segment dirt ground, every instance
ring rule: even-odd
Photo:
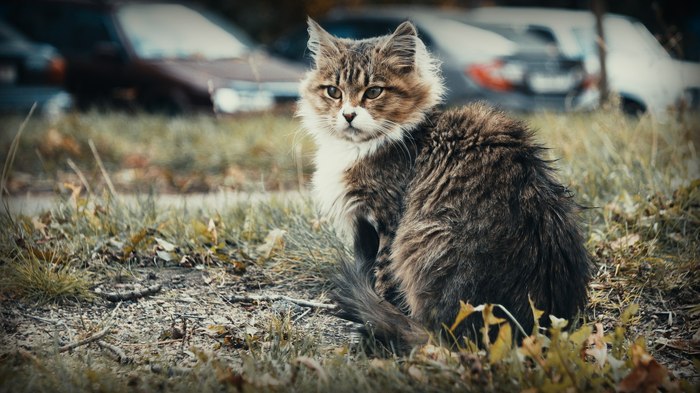
[[[88,352],[98,361],[128,363],[140,370],[176,372],[193,366],[198,362],[194,349],[215,353],[218,358],[234,367],[241,363],[240,349],[247,349],[249,342],[265,334],[270,328],[270,320],[289,318],[296,328],[315,332],[322,347],[327,346],[329,351],[348,341],[353,335],[353,324],[341,320],[318,308],[302,306],[286,300],[232,300],[236,295],[251,296],[283,295],[328,305],[326,294],[296,291],[287,284],[273,284],[260,268],[251,267],[242,275],[233,274],[222,268],[208,269],[187,269],[179,267],[147,267],[134,269],[129,273],[142,279],[138,282],[127,284],[100,284],[94,290],[99,293],[118,293],[124,298],[146,288],[158,288],[155,293],[134,299],[112,301],[101,298],[90,304],[54,304],[43,306],[32,306],[15,302],[3,302],[0,314],[0,346],[5,354],[25,350],[35,353],[50,352],[74,344],[108,330],[101,339],[64,352],[60,356],[71,356],[72,352]],[[132,366],[127,371],[134,372]]]

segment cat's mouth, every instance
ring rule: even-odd
[[[342,130],[341,135],[344,139],[351,141],[356,143],[365,142],[373,138],[373,136],[361,129],[353,126],[349,125]]]

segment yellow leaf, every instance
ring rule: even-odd
[[[635,303],[632,303],[624,310],[620,318],[621,324],[627,324],[634,315],[636,315],[639,309],[639,305]]]
[[[551,324],[551,328],[556,330],[560,330],[566,327],[568,323],[567,319],[558,318],[553,315],[549,315],[550,320]]]
[[[456,317],[454,322],[449,329],[452,333],[460,323],[470,315],[476,311],[474,307],[470,304],[464,302],[460,300],[460,309]]]
[[[590,325],[585,325],[579,329],[569,335],[569,341],[577,346],[581,346],[584,342],[590,335],[592,333],[592,329]]]
[[[542,356],[542,348],[543,348],[541,340],[534,336],[529,336],[524,338],[520,347],[519,350],[522,355],[531,357],[534,360],[541,366],[545,364],[544,360]]]
[[[528,298],[532,313],[534,320],[534,324],[533,333],[537,332],[539,329],[539,321],[542,316],[543,316],[544,312],[544,311],[537,309],[534,303],[534,302],[530,296],[528,296]]]
[[[504,359],[510,351],[512,347],[512,333],[510,324],[506,323],[500,326],[498,336],[496,340],[492,345],[490,349],[489,356],[489,361],[492,365]]]
[[[501,324],[499,323],[505,322],[505,319],[497,317],[493,314],[493,310],[494,306],[491,304],[486,304],[482,311],[483,320],[486,325]]]

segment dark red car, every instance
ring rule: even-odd
[[[266,109],[280,102],[295,100],[298,96],[298,83],[303,73],[303,67],[271,56],[257,49],[243,33],[217,15],[187,3],[167,1],[138,2],[130,1],[108,1],[55,0],[19,1],[0,3],[0,17],[33,40],[51,44],[61,52],[67,63],[66,87],[75,97],[80,108],[106,104],[168,111],[176,113],[200,109],[227,113]]]

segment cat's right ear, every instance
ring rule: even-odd
[[[308,26],[308,32],[309,36],[308,47],[315,65],[318,66],[319,62],[324,59],[337,57],[340,54],[335,37],[334,37],[320,26],[316,21],[309,17],[307,20]]]

